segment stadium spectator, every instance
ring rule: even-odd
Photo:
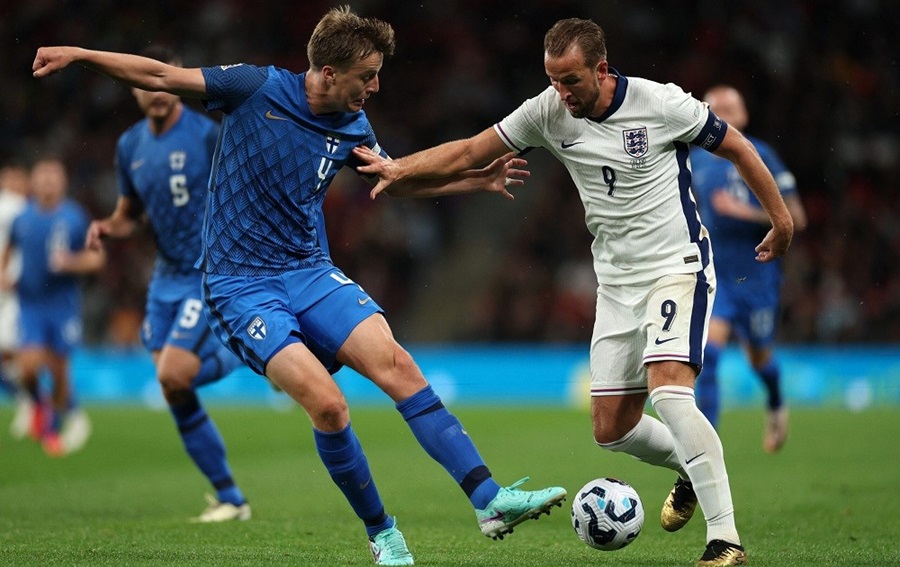
[[[0,260],[0,289],[16,289],[20,306],[18,358],[20,364],[22,385],[34,403],[31,436],[40,441],[47,455],[60,456],[82,449],[90,434],[90,422],[85,412],[78,406],[70,379],[69,357],[82,338],[81,293],[78,276],[98,271],[104,265],[104,253],[83,248],[89,219],[82,207],[66,196],[68,180],[64,164],[56,158],[43,158],[33,165],[30,176],[30,186],[34,198],[14,221],[8,243]],[[17,282],[10,280],[6,275],[15,251],[20,251],[22,265]],[[53,383],[52,398],[48,401],[43,395],[39,378],[44,368],[48,371]]]
[[[779,314],[782,271],[780,259],[767,263],[756,262],[752,253],[753,246],[763,238],[771,225],[765,211],[731,162],[696,148],[691,148],[692,185],[704,223],[708,228],[713,245],[718,287],[710,322],[703,368],[697,379],[696,389],[698,405],[714,427],[719,425],[719,357],[733,331],[740,342],[753,369],[766,389],[767,409],[763,447],[768,452],[779,451],[787,439],[788,413],[782,392],[780,367],[773,353],[773,347]],[[806,214],[796,188],[796,181],[772,147],[755,137],[747,136],[773,175],[797,230],[802,231],[806,226]],[[704,97],[711,110],[733,128],[743,132],[750,118],[742,95],[734,87],[719,85],[708,90]]]
[[[353,151],[371,165],[358,167],[359,172],[379,175],[372,197],[398,182],[453,175],[498,158],[511,150],[521,153],[535,147],[545,147],[566,166],[581,196],[589,229],[595,238],[592,248],[598,284],[595,325],[591,348],[591,388],[594,437],[599,446],[677,471],[680,477],[663,506],[661,521],[666,530],[677,531],[689,520],[698,501],[707,519],[706,547],[698,566],[743,565],[747,559],[737,531],[723,452],[717,433],[695,404],[693,385],[702,364],[703,348],[716,283],[708,236],[690,196],[690,175],[687,160],[689,142],[732,161],[759,200],[773,226],[756,246],[756,261],[771,262],[789,249],[794,226],[774,180],[749,142],[735,129],[731,129],[704,105],[674,85],[627,77],[608,65],[605,34],[594,21],[571,18],[558,21],[544,36],[544,66],[551,85],[498,123],[472,138],[451,142],[396,160],[387,160],[365,147]],[[642,412],[648,396],[661,422]]]
[[[201,272],[193,266],[201,251],[201,231],[207,196],[207,186],[219,129],[214,121],[184,106],[177,95],[132,88],[133,93],[144,118],[129,128],[119,139],[115,159],[120,195],[111,216],[91,223],[87,233],[86,248],[103,251],[103,240],[132,238],[149,224],[158,252],[154,274],[147,296],[146,316],[142,328],[142,340],[152,356],[160,385],[187,453],[217,492],[215,497],[207,496],[209,505],[195,520],[202,523],[250,519],[252,509],[234,480],[226,456],[225,444],[215,424],[200,402],[195,389],[221,379],[242,363],[213,335],[202,312]],[[171,49],[151,45],[142,55],[174,65],[181,65],[180,60]]]
[[[207,314],[217,335],[256,372],[266,377],[296,400],[311,418],[316,447],[328,472],[364,524],[377,565],[412,565],[414,560],[393,518],[387,515],[360,444],[352,428],[346,401],[330,374],[345,364],[368,378],[388,394],[426,452],[448,471],[473,504],[481,532],[499,539],[526,519],[536,518],[565,499],[566,490],[556,487],[527,492],[518,489],[521,481],[505,489],[497,484],[459,421],[442,404],[408,353],[396,342],[382,312],[371,296],[333,265],[327,251],[321,210],[326,190],[340,168],[361,163],[352,157],[352,149],[362,143],[384,156],[362,109],[367,99],[378,91],[383,58],[394,53],[394,29],[381,20],[360,17],[344,7],[329,10],[316,26],[308,45],[310,70],[299,75],[280,68],[240,64],[186,69],[138,56],[65,47],[39,48],[34,61],[34,75],[41,78],[76,62],[144,90],[163,91],[203,99],[205,107],[225,113],[220,144],[217,148],[200,261]],[[503,189],[504,179],[526,173],[511,168],[522,164],[510,154],[493,161],[487,168],[396,188],[398,196],[434,196]]]

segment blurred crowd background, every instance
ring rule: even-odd
[[[770,142],[794,173],[811,222],[785,258],[786,278],[780,340],[793,343],[900,342],[900,70],[896,35],[900,20],[900,3],[888,0],[673,1],[455,0],[404,2],[360,0],[347,2],[361,15],[383,18],[395,27],[398,51],[381,72],[381,91],[365,105],[382,146],[394,157],[486,129],[549,84],[543,72],[542,39],[550,24],[563,17],[592,18],[607,31],[610,64],[624,74],[677,84],[699,97],[712,85],[727,82],[745,93],[752,118],[747,132]],[[460,341],[581,342],[590,340],[596,287],[581,203],[564,169],[543,151],[528,154],[533,176],[512,203],[488,194],[432,200],[368,199],[366,184],[350,172],[339,175],[326,202],[326,219],[334,260],[383,306],[401,342]],[[318,18],[337,3],[216,0],[138,2],[130,0],[0,0],[0,80],[0,164],[30,162],[43,155],[62,156],[70,172],[70,194],[98,217],[109,214],[118,195],[111,161],[118,135],[141,117],[128,88],[83,69],[69,69],[41,82],[32,78],[30,70],[37,46],[65,44],[136,53],[152,42],[173,45],[189,66],[237,63],[273,64],[301,72],[307,68],[305,45]],[[86,338],[89,343],[136,347],[146,285],[154,253],[150,239],[110,243],[111,262],[101,275],[86,280]]]

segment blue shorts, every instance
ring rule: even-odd
[[[381,307],[358,285],[332,265],[290,271],[278,276],[252,277],[205,274],[203,281],[203,295],[210,324],[215,334],[255,372],[264,376],[266,364],[273,356],[288,345],[297,342],[303,342],[329,372],[334,373],[342,367],[335,359],[337,352],[357,325],[375,313],[383,313]]]
[[[720,280],[720,287],[713,306],[712,318],[725,320],[729,322],[734,332],[739,338],[755,348],[768,347],[774,342],[779,314],[780,294],[777,286],[750,286],[735,282],[729,282],[723,285]]]
[[[82,342],[82,323],[79,304],[70,302],[39,303],[28,301],[20,301],[19,332],[19,348],[45,348],[59,355],[67,355]]]
[[[200,297],[199,283],[195,295],[186,297],[178,301],[166,301],[149,295],[146,306],[146,313],[142,329],[142,343],[151,352],[159,351],[166,345],[178,347],[194,353],[203,361],[223,346],[212,332],[203,311],[204,305]]]

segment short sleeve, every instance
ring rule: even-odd
[[[545,113],[542,106],[542,100],[546,93],[542,94],[524,101],[519,107],[495,125],[494,128],[501,139],[509,148],[521,154],[533,147],[540,147],[545,145],[543,131],[540,125],[545,122],[542,118]]]
[[[129,173],[129,158],[125,148],[126,144],[124,138],[120,138],[117,144],[114,162],[118,189],[120,195],[131,198],[136,196],[136,192],[131,180]]]
[[[221,110],[227,114],[238,107],[258,90],[266,82],[268,75],[268,70],[257,66],[242,64],[200,68],[205,80],[207,95],[203,103],[206,110]]]
[[[679,87],[671,83],[664,86],[664,106],[666,110],[666,122],[674,140],[693,144],[710,152],[715,151],[724,139],[727,128],[727,123],[716,116],[709,108],[707,104],[686,93]]]

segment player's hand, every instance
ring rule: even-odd
[[[354,155],[366,164],[356,168],[359,173],[365,176],[370,177],[377,176],[378,181],[370,193],[370,198],[374,200],[379,194],[388,188],[388,186],[399,178],[399,168],[393,160],[387,159],[365,146],[359,146],[353,149]]]
[[[530,172],[521,168],[527,166],[527,161],[516,156],[516,154],[511,152],[495,160],[485,168],[476,171],[477,174],[482,174],[486,176],[485,191],[498,193],[502,196],[512,201],[515,197],[506,188],[524,185],[524,178],[530,177]]]
[[[786,253],[790,246],[793,234],[793,227],[791,223],[785,228],[773,227],[759,245],[754,249],[757,253],[756,260],[762,262],[770,262]]]
[[[72,63],[76,58],[77,48],[71,47],[42,47],[38,49],[32,68],[34,78],[40,78],[60,70]]]
[[[90,250],[99,251],[103,251],[103,239],[107,236],[109,232],[107,224],[103,221],[92,221],[88,228],[85,239],[85,248]]]

